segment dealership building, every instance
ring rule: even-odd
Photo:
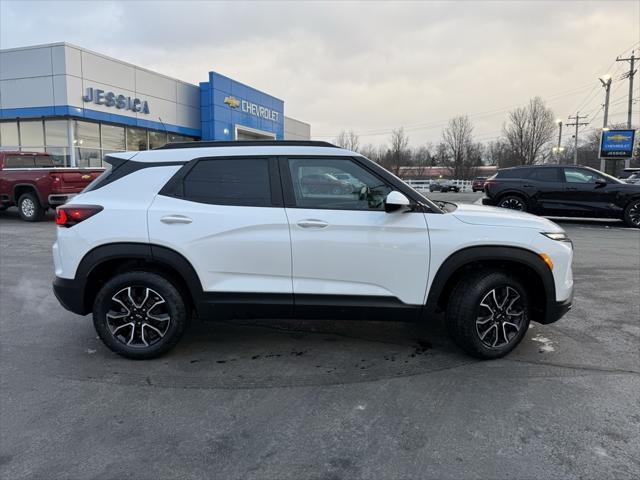
[[[305,140],[310,138],[310,124],[284,116],[284,101],[213,71],[203,74],[205,81],[196,86],[65,42],[55,44],[0,50],[0,150],[48,151],[59,165],[78,166],[100,166],[104,155],[114,151],[143,150],[158,147],[168,142],[200,140],[288,139]]]

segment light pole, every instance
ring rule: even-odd
[[[558,141],[557,146],[553,148],[553,152],[557,155],[556,163],[560,163],[560,153],[564,150],[561,146],[562,136],[562,128],[563,124],[562,119],[556,119],[556,123],[558,126]]]
[[[610,89],[612,81],[612,76],[607,74],[599,78],[600,81],[605,89],[604,117],[603,122],[603,131],[608,128],[608,115],[609,107]],[[600,171],[605,172],[606,166],[606,162],[604,158],[601,158],[600,165]]]

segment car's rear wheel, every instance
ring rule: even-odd
[[[624,218],[625,222],[628,226],[636,228],[640,228],[640,199],[634,199],[629,203],[625,209],[624,214]]]
[[[188,322],[188,317],[185,301],[178,289],[169,281],[157,273],[146,271],[135,271],[117,275],[104,284],[95,298],[93,310],[93,320],[96,331],[104,343],[117,354],[134,359],[148,359],[158,357],[173,348],[183,334]]]
[[[465,277],[454,287],[449,300],[446,315],[448,329],[454,341],[466,352],[478,358],[485,359],[499,358],[509,353],[522,340],[529,326],[528,306],[528,297],[521,283],[509,273],[501,271],[488,271]]]
[[[34,222],[41,220],[44,215],[45,209],[41,206],[38,197],[33,193],[25,193],[19,197],[18,204],[18,209],[20,218],[25,221]]]
[[[528,210],[526,201],[522,197],[515,195],[508,195],[501,198],[498,204],[499,207],[509,209],[526,212]]]

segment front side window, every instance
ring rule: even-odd
[[[306,208],[357,210],[384,210],[384,200],[392,188],[381,179],[350,159],[310,158],[308,159],[289,159],[288,163],[296,206]]]
[[[5,157],[5,168],[35,168],[35,161],[33,156],[29,155],[14,155]]]
[[[213,159],[199,161],[184,178],[182,198],[196,202],[223,205],[267,207],[272,205],[268,159]]]
[[[596,173],[585,169],[566,168],[564,169],[565,179],[567,183],[585,183],[592,184],[599,180],[604,180],[604,178]]]

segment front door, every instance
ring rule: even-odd
[[[606,178],[592,170],[578,167],[564,167],[565,187],[564,199],[563,203],[568,212],[573,215],[586,216],[596,216],[610,212],[612,203],[615,199],[615,194],[606,184]],[[598,180],[603,181],[602,184],[597,183]]]
[[[429,237],[424,213],[401,211],[385,213],[384,200],[393,187],[355,160],[347,157],[284,158],[280,165],[285,195],[286,212],[289,222],[292,245],[293,288],[296,308],[307,300],[337,304],[360,300],[366,305],[379,301],[383,304],[422,305],[425,294],[429,264]]]

